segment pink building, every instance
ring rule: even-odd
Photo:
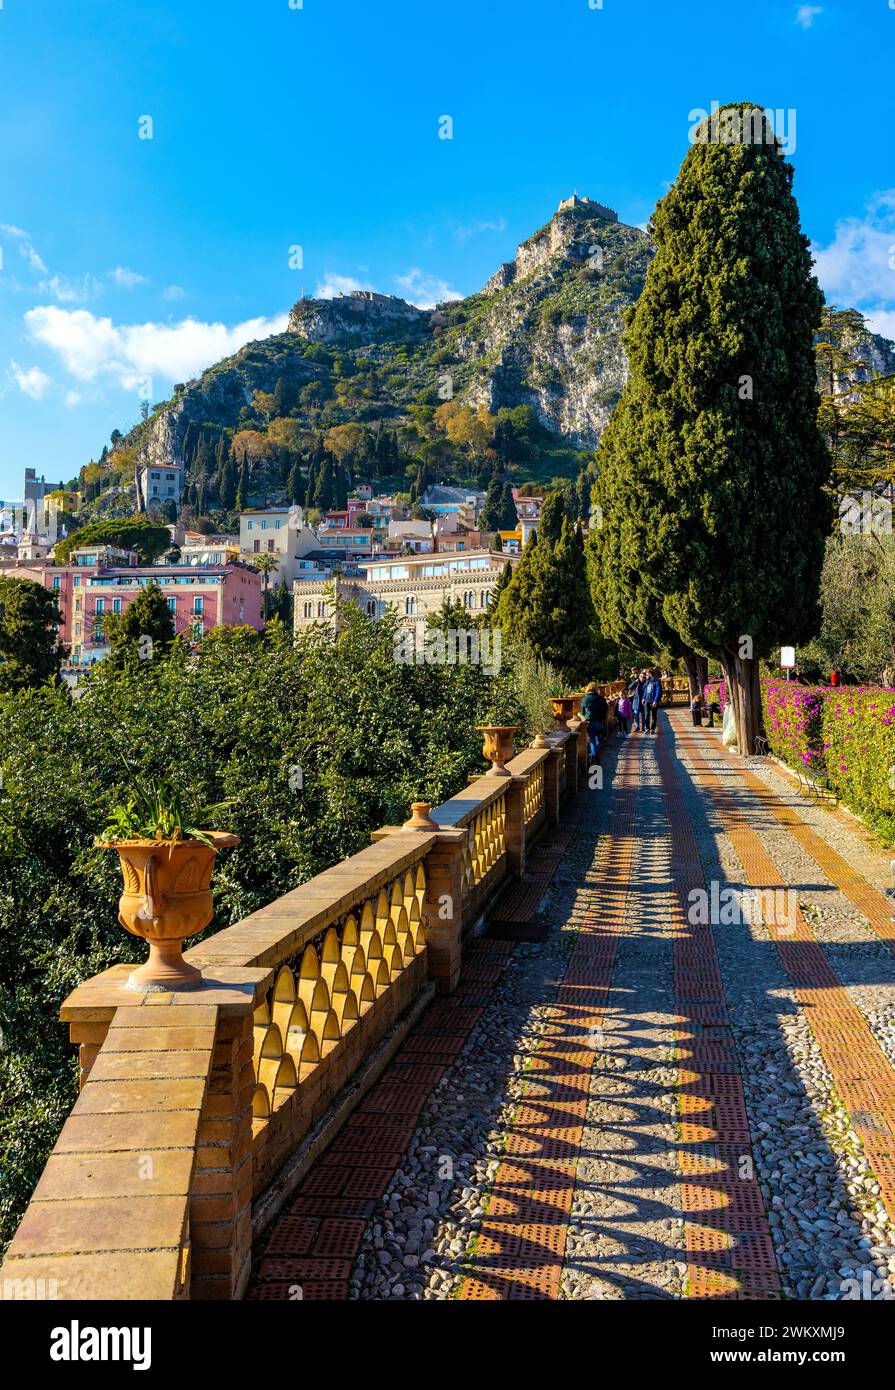
[[[105,616],[125,611],[143,587],[154,582],[167,600],[177,634],[197,638],[218,626],[245,626],[262,630],[262,575],[240,564],[139,567],[128,569],[99,569],[82,577],[80,600],[73,598],[78,610],[72,614],[71,652],[73,663],[89,663],[107,654],[103,623]]]

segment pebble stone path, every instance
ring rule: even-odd
[[[895,926],[885,894],[888,860],[857,824],[805,801],[773,764],[728,755],[715,732],[690,727],[682,711],[662,713],[658,735],[630,736],[607,751],[603,789],[581,797],[578,818],[533,861],[533,880],[545,890],[535,919],[549,929],[541,942],[516,944],[483,936],[468,947],[458,992],[433,1004],[260,1244],[249,1299],[815,1299],[892,1299],[895,1286]],[[749,890],[762,892],[763,914],[748,911]]]

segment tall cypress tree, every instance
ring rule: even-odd
[[[564,517],[557,541],[542,531],[530,540],[508,584],[502,588],[496,608],[495,620],[500,628],[524,641],[544,660],[558,668],[570,683],[582,683],[610,670],[612,649],[601,636],[587,578],[583,540],[579,528]]]
[[[823,304],[792,192],[792,173],[761,110],[736,103],[705,123],[685,159],[676,183],[657,208],[650,227],[658,248],[624,336],[629,372],[616,427],[606,433],[594,495],[602,510],[602,526],[595,530],[598,606],[624,601],[606,580],[617,563],[650,591],[667,626],[692,650],[716,656],[724,665],[736,717],[740,750],[751,754],[761,723],[758,661],[780,644],[807,639],[815,626],[820,571],[831,515],[824,489],[830,461],[818,428],[813,337]]]
[[[287,492],[288,500],[291,505],[303,506],[305,496],[305,488],[299,460],[295,459],[290,470],[287,481]]]
[[[327,452],[317,474],[313,503],[324,515],[333,508],[334,496],[334,477],[333,462],[331,457]]]
[[[226,455],[219,474],[218,493],[221,506],[226,510],[231,510],[235,506],[237,487],[237,471],[236,464],[231,451]]]
[[[246,454],[243,454],[239,472],[239,478],[235,500],[235,507],[238,512],[244,511],[247,507],[249,494],[249,472]]]

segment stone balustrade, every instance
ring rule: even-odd
[[[373,844],[184,953],[202,973],[202,987],[179,993],[134,992],[126,987],[131,966],[114,966],[79,986],[64,1003],[60,1014],[80,1052],[81,1088],[12,1243],[0,1276],[14,1295],[68,1298],[233,1299],[245,1290],[255,1240],[379,1075],[436,992],[451,993],[460,977],[464,937],[475,931],[494,895],[525,874],[526,850],[545,827],[558,824],[562,798],[574,792],[587,762],[586,727],[572,727],[547,736],[544,747],[527,749],[506,763],[509,776],[483,775],[434,811],[424,828],[388,827],[373,833]]]

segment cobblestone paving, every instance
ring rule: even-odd
[[[543,943],[512,946],[485,938],[470,947],[458,994],[431,1007],[358,1113],[304,1181],[291,1209],[274,1224],[248,1297],[313,1297],[377,1299],[891,1299],[895,1273],[895,961],[884,888],[886,861],[861,830],[805,801],[769,764],[731,759],[710,730],[693,730],[677,712],[662,715],[658,736],[632,736],[609,751],[603,791],[591,793],[539,913],[550,931]],[[378,1124],[389,1143],[371,1152],[366,1140]],[[762,892],[762,913],[748,910],[748,891]]]

